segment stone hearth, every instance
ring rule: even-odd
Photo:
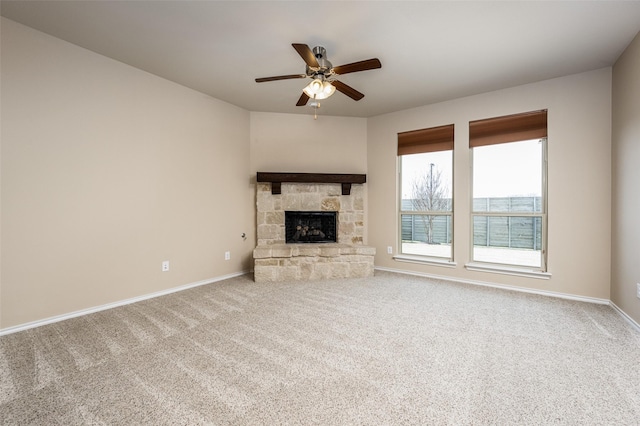
[[[256,282],[273,282],[289,280],[307,280],[333,278],[365,277],[373,275],[375,248],[363,245],[364,227],[364,189],[362,185],[353,185],[350,195],[343,195],[342,184],[306,183],[282,183],[280,187],[281,194],[272,194],[271,183],[257,183],[257,246],[254,251],[254,274]],[[285,211],[338,211],[338,243],[327,243],[285,244]]]
[[[254,274],[256,282],[272,282],[292,280],[306,280],[373,276],[373,261],[375,253],[375,248],[362,245],[354,245],[335,243],[327,243],[323,244],[280,244],[260,246],[254,250]]]

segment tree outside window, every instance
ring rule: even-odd
[[[415,211],[434,212],[440,212],[449,210],[448,206],[450,203],[447,197],[448,189],[443,181],[442,175],[442,171],[438,169],[435,163],[429,163],[429,167],[421,174],[415,177],[412,184],[412,201]],[[420,216],[426,229],[427,237],[427,244],[434,244],[434,225],[435,215],[428,215],[426,216]]]

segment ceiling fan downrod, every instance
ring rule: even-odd
[[[315,46],[312,51],[319,65],[320,71],[323,75],[329,71],[333,68],[331,62],[326,59],[326,49],[321,46]]]

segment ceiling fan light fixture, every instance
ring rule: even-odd
[[[326,81],[323,84],[322,94],[326,97],[333,95],[336,89],[330,82]]]
[[[319,78],[314,80],[307,86],[302,90],[306,95],[313,99],[321,100],[330,97],[334,93],[336,89],[331,83],[327,81],[323,81]]]
[[[308,95],[308,96],[312,98],[321,93],[322,93],[323,89],[323,82],[320,78],[316,78],[307,86],[302,90]]]

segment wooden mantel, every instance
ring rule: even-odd
[[[350,195],[351,184],[361,184],[366,182],[366,174],[343,174],[321,173],[284,173],[262,172],[257,172],[257,182],[270,182],[272,185],[272,194],[281,194],[281,183],[340,183],[342,186],[342,195]]]

